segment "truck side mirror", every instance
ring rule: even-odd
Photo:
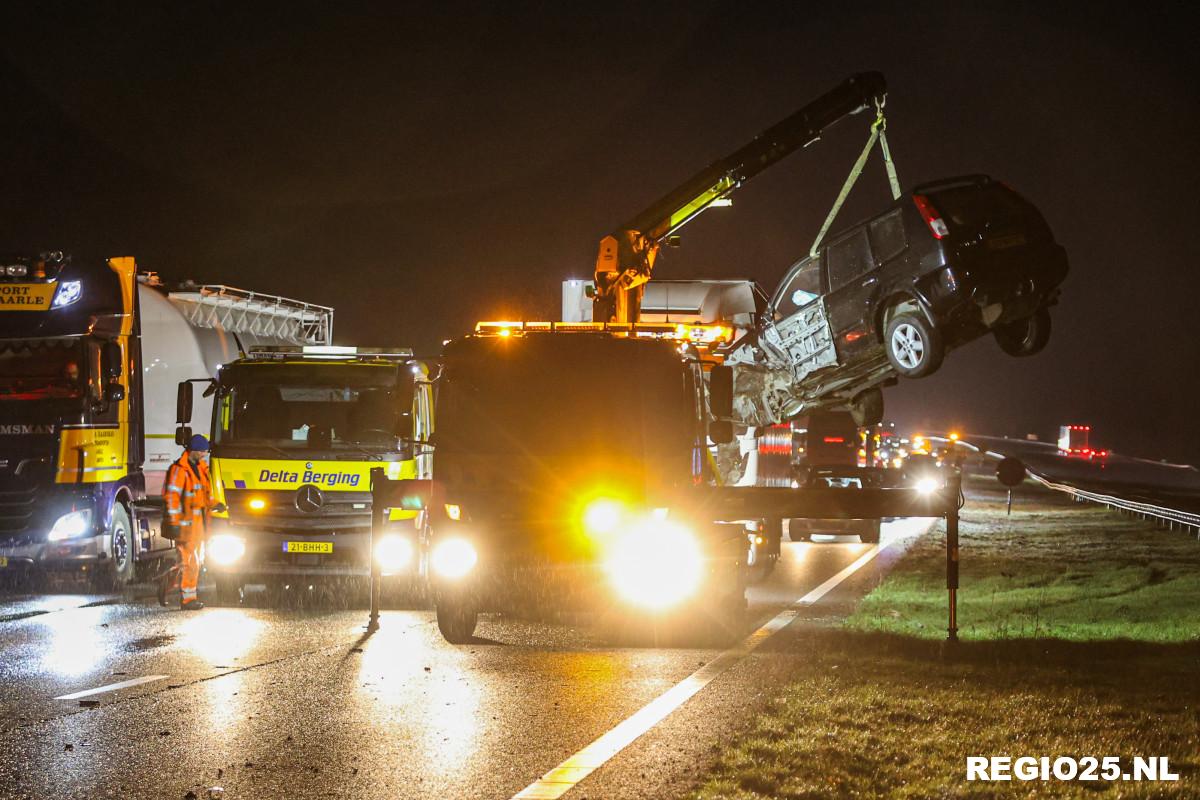
[[[731,417],[733,413],[733,369],[725,365],[716,365],[711,368],[709,376],[709,408],[711,416],[717,419],[723,419]]]
[[[190,423],[193,411],[193,388],[190,382],[184,381],[178,384],[177,395],[177,424],[182,425],[186,425]]]
[[[123,359],[120,345],[115,341],[109,341],[104,343],[102,350],[102,365],[104,376],[110,383],[120,378],[122,373],[122,365]]]
[[[726,444],[731,442],[735,439],[732,422],[725,420],[714,420],[708,422],[708,437],[714,444]]]
[[[187,425],[177,427],[175,434],[175,443],[182,447],[187,447],[189,444],[192,437],[192,429]]]

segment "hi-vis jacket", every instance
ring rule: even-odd
[[[170,466],[164,484],[163,495],[166,502],[167,522],[180,527],[180,539],[199,539],[205,535],[206,513],[211,504],[211,484],[207,464],[202,461],[192,466],[185,452],[182,457]]]

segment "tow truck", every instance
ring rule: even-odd
[[[259,347],[221,367],[214,379],[179,383],[177,417],[181,441],[190,436],[193,383],[201,383],[214,399],[210,424],[215,501],[224,507],[212,520],[206,565],[223,604],[238,604],[247,585],[264,585],[275,596],[293,586],[332,584],[351,589],[369,574],[373,557],[397,590],[410,598],[422,592],[423,518],[415,511],[388,509],[386,534],[369,549],[371,469],[382,468],[390,479],[429,479],[431,464],[428,442],[433,426],[433,400],[428,363],[414,358],[411,349],[314,345]]]
[[[652,636],[677,629],[681,615],[712,631],[733,631],[744,602],[744,534],[739,526],[715,524],[690,502],[693,488],[716,482],[707,437],[721,434],[711,412],[730,400],[705,391],[705,371],[724,369],[707,358],[713,344],[730,336],[728,327],[651,323],[482,322],[473,335],[450,342],[444,349],[439,389],[431,527],[431,578],[439,628],[449,642],[469,642],[481,611],[536,609],[582,609],[600,613],[602,625],[617,631],[641,623]]]

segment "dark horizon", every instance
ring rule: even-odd
[[[339,343],[407,345],[428,353],[485,317],[557,317],[561,279],[590,276],[598,239],[679,182],[857,71],[880,70],[889,80],[889,137],[904,186],[948,175],[983,172],[1004,180],[1040,207],[1072,262],[1047,351],[1031,359],[1011,359],[987,338],[950,354],[938,375],[885,390],[887,417],[907,426],[1049,438],[1064,423],[1091,424],[1096,445],[1130,455],[1200,464],[1200,426],[1191,407],[1200,355],[1195,317],[1197,241],[1187,227],[1199,212],[1192,155],[1198,108],[1191,29],[1169,11],[1126,6],[1067,8],[861,5],[852,10],[788,5],[737,8],[714,4],[606,7],[604,13],[554,7],[482,5],[357,13],[291,6],[286,17],[222,2],[201,12],[169,6],[125,14],[108,7],[56,13],[44,7],[5,10],[6,42],[0,54],[0,96],[9,119],[0,134],[4,175],[2,251],[54,249],[129,256],[170,279],[224,283],[334,306]],[[755,278],[768,292],[807,248],[867,134],[867,117],[849,119],[736,194],[733,208],[709,211],[684,230],[683,247],[660,260],[657,278]],[[891,200],[875,156],[838,223],[847,225]]]

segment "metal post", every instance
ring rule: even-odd
[[[1009,488],[1007,494],[1007,516],[1011,516],[1012,503],[1013,497],[1013,492],[1012,488]]]
[[[388,481],[384,468],[374,468],[370,471],[372,499],[372,521],[368,552],[370,567],[370,579],[369,583],[370,609],[368,631],[376,631],[379,627],[381,588],[381,568],[375,554],[375,547],[377,539],[381,538],[384,520],[386,489]]]
[[[948,593],[948,641],[954,642],[958,641],[957,610],[957,592],[959,585],[959,515],[958,500],[961,489],[961,474],[956,474],[951,476],[947,483],[949,505],[946,510],[946,581]]]

